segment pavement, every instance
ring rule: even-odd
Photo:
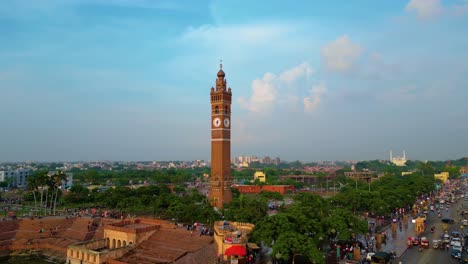
[[[388,226],[382,231],[387,233],[387,240],[385,244],[383,242],[379,249],[377,246],[377,251],[396,252],[397,257],[400,258],[406,252],[407,248],[407,238],[409,237],[416,236],[414,229],[414,225],[411,221],[409,216],[407,222],[402,221],[402,225],[401,230],[398,225],[396,229],[393,233],[392,230],[391,225]]]

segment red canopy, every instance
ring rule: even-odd
[[[239,245],[235,245],[230,247],[225,251],[225,255],[233,255],[244,256],[246,255],[246,251],[245,247]]]

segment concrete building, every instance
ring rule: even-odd
[[[468,165],[461,167],[460,170],[460,174],[468,174]]]
[[[61,182],[60,188],[63,190],[71,188],[73,185],[73,173],[69,172],[68,172],[64,174],[66,174],[66,179]],[[48,174],[49,178],[50,177],[56,173],[55,171],[49,171]]]
[[[370,171],[354,171],[352,172],[344,172],[345,176],[353,179],[354,180],[364,181],[369,183],[378,179],[378,175],[374,172]]]
[[[261,182],[266,182],[266,177],[265,173],[264,173],[260,171],[256,171],[254,174],[254,181],[258,179],[260,183]]]
[[[238,189],[240,193],[245,194],[256,194],[261,192],[262,191],[266,191],[275,192],[279,193],[283,195],[289,191],[294,192],[295,190],[294,186],[292,185],[265,185],[261,186],[257,185],[234,185],[231,187]]]
[[[217,221],[214,225],[214,237],[217,247],[217,252],[218,256],[222,256],[224,261],[228,261],[231,263],[248,263],[245,261],[247,258],[247,249],[251,243],[248,243],[248,238],[252,232],[255,226],[249,223],[233,222],[221,221]],[[211,262],[206,261],[207,264]]]
[[[28,170],[21,168],[19,169],[13,170],[9,169],[5,170],[0,170],[0,182],[8,182],[10,187],[24,187],[28,186],[26,181],[30,174],[29,170]]]
[[[449,177],[449,172],[440,172],[442,173],[434,174],[434,178],[437,179],[441,180],[443,182],[447,181]]]

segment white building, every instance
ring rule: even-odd
[[[406,166],[406,155],[404,149],[403,152],[403,156],[401,157],[393,157],[392,155],[392,151],[390,151],[390,161],[396,165],[399,166]]]
[[[0,170],[0,182],[8,182],[10,187],[26,187],[27,185],[26,179],[30,176],[29,170],[28,170],[22,168],[14,170],[9,169],[5,170]]]
[[[67,172],[66,174],[65,172],[66,178],[65,180],[62,180],[60,188],[61,189],[63,190],[71,188],[73,185],[73,173]],[[56,172],[54,171],[49,171],[48,176],[53,176]]]

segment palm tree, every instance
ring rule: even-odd
[[[55,187],[55,191],[56,191],[54,203],[53,212],[54,216],[56,213],[56,206],[58,195],[58,191],[63,181],[66,181],[67,177],[67,176],[62,170],[58,170],[55,174],[54,177]]]
[[[34,175],[30,175],[27,179],[27,186],[28,190],[32,191],[34,199],[34,211],[37,212],[37,198],[35,194],[35,192],[38,188],[37,180],[38,178],[36,174],[32,174]]]
[[[43,209],[43,196],[44,186],[46,185],[48,177],[48,171],[46,170],[41,170],[36,173],[36,180],[37,188],[41,190],[40,214],[42,215]]]

